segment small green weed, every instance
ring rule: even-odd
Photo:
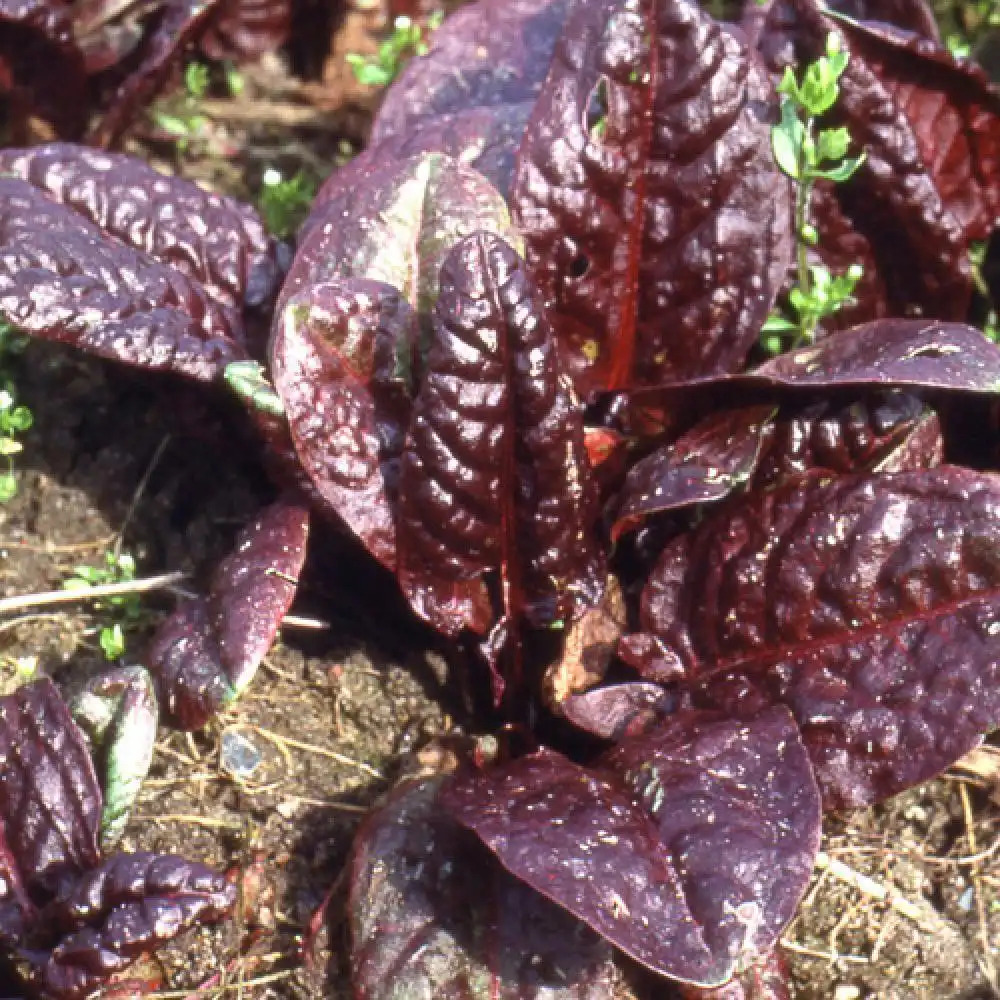
[[[23,444],[19,439],[33,424],[33,415],[30,409],[18,401],[16,384],[10,369],[10,359],[23,350],[26,339],[7,324],[0,323],[0,459],[4,464],[0,477],[0,503],[8,503],[17,493],[17,480],[14,470],[14,457],[23,451]]]
[[[258,207],[269,231],[282,239],[293,235],[307,215],[316,193],[318,183],[301,171],[286,180],[276,168],[269,168],[263,173],[261,189],[258,196]]]
[[[823,264],[809,262],[808,248],[817,244],[819,235],[808,220],[810,200],[815,183],[822,179],[838,183],[848,180],[864,162],[864,154],[848,156],[851,139],[847,128],[817,129],[816,121],[833,107],[839,96],[839,79],[848,63],[848,56],[840,47],[838,37],[832,33],[827,37],[826,54],[806,67],[800,83],[791,67],[787,68],[778,88],[781,99],[781,122],[771,128],[772,149],[778,167],[796,183],[794,222],[796,238],[797,285],[787,296],[792,318],[773,312],[762,328],[762,344],[769,353],[778,353],[788,346],[812,342],[820,322],[849,303],[855,287],[863,272],[860,265],[852,265],[845,274],[834,276]]]
[[[94,602],[94,608],[100,615],[103,622],[98,633],[98,641],[107,660],[112,661],[120,659],[126,650],[127,633],[141,623],[144,616],[140,596],[137,592],[99,597]],[[74,567],[73,575],[62,583],[65,590],[83,591],[97,586],[132,582],[135,578],[135,560],[129,552],[112,549],[105,552],[103,565],[79,565]]]
[[[395,18],[392,34],[381,44],[375,57],[365,56],[358,53],[348,53],[346,59],[359,83],[375,87],[385,87],[393,81],[409,58],[415,55],[424,55],[428,51],[427,36],[439,27],[443,19],[443,12],[436,11],[427,18],[426,29],[406,16]]]

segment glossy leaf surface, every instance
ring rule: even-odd
[[[358,831],[351,868],[352,974],[356,995],[371,1000],[389,1000],[405,994],[458,1000],[612,1000],[615,976],[610,947],[588,928],[502,869],[475,837],[437,807],[436,798],[441,780],[402,783]]]
[[[152,369],[167,369],[205,380],[214,378],[225,364],[245,355],[233,335],[240,328],[236,312],[218,304],[196,283],[177,270],[164,265],[112,239],[79,214],[49,198],[22,180],[0,178],[0,314],[9,324],[35,336],[60,341],[101,356]]]
[[[594,603],[604,589],[603,565],[591,532],[598,513],[584,447],[581,411],[566,381],[561,379],[551,336],[522,263],[511,248],[491,234],[478,234],[461,242],[444,263],[435,318],[434,335],[403,458],[400,489],[400,583],[416,610],[439,628],[454,633],[467,626],[483,633],[492,618],[482,578],[487,571],[499,571],[503,580],[505,613],[544,623]]]
[[[576,6],[566,27],[522,145],[512,201],[526,241],[526,259],[544,298],[578,388],[585,393],[733,369],[744,359],[784,277],[790,246],[787,240],[789,188],[771,156],[767,118],[769,87],[764,67],[738,41],[687,0],[635,4],[606,0]]]
[[[134,157],[102,152],[68,144],[56,143],[25,149],[0,149],[0,173],[20,178],[100,228],[103,233],[164,265],[177,269],[201,286],[221,305],[239,310],[267,305],[273,298],[283,274],[283,249],[271,238],[253,208],[226,196],[209,193],[190,181],[163,174]]]
[[[345,279],[310,287],[288,302],[272,337],[270,348],[273,377],[284,406],[298,459],[325,505],[351,530],[374,556],[391,570],[396,564],[394,511],[399,459],[408,422],[417,332],[413,315],[401,293],[383,283],[361,279]]]
[[[304,559],[308,527],[308,511],[293,499],[283,499],[269,506],[238,538],[234,551],[215,570],[206,596],[186,600],[157,630],[145,659],[154,675],[163,711],[181,728],[196,729],[246,687],[273,641],[280,624],[294,597],[298,575]]]
[[[61,882],[96,864],[99,858],[97,839],[101,814],[101,794],[86,743],[53,683],[45,678],[0,699],[0,759],[3,763],[0,804],[3,837],[14,859],[22,884],[29,893],[44,893],[54,891]]]
[[[913,396],[897,392],[867,397],[847,404],[834,401],[784,405],[780,409],[770,405],[720,411],[702,421],[673,444],[664,446],[633,465],[620,493],[620,506],[612,528],[612,538],[643,524],[648,517],[694,504],[718,501],[740,489],[762,488],[806,472],[825,470],[835,473],[902,471],[939,465],[944,455],[939,418]]]
[[[665,976],[705,986],[720,985],[774,941],[792,915],[809,878],[819,841],[819,796],[794,723],[787,711],[778,707],[739,722],[706,713],[687,712],[638,737],[622,742],[588,770],[549,749],[469,776],[459,775],[442,791],[442,804],[486,843],[507,868],[545,896],[559,903],[628,954]]]
[[[1000,500],[997,478],[945,465],[938,469],[871,477],[808,477],[744,497],[666,547],[642,598],[642,624],[664,643],[666,657],[686,673],[695,701],[736,713],[778,700],[794,711],[829,806],[860,805],[881,800],[944,769],[1000,722],[1000,661],[996,638],[1000,608],[1000,558],[994,526]]]
[[[39,921],[49,934],[59,933],[58,941],[47,955],[25,952],[34,963],[33,980],[47,994],[63,1000],[80,1000],[143,954],[198,922],[219,919],[231,910],[236,900],[236,887],[201,864],[175,856],[140,852],[132,854],[119,854],[102,863],[62,893],[40,914]]]
[[[986,239],[1000,218],[1000,95],[990,82],[985,72],[967,60],[956,60],[942,43],[884,25],[846,19],[837,21],[849,41],[856,58],[863,58],[893,99],[895,105],[910,124],[921,156],[948,211],[959,221],[966,240]]]
[[[518,246],[504,199],[479,173],[440,153],[429,153],[398,161],[371,156],[334,174],[321,191],[300,235],[298,249],[281,293],[281,308],[295,293],[335,279],[362,278],[381,282],[397,289],[419,314],[428,314],[436,300],[441,267],[452,246],[476,231],[491,231]]]

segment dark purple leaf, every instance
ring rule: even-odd
[[[442,790],[441,803],[485,842],[505,867],[544,895],[559,903],[625,952],[661,974],[703,986],[719,985],[771,947],[793,913],[810,875],[819,840],[819,796],[791,714],[778,707],[739,722],[710,713],[684,712],[641,736],[622,742],[587,770],[549,749],[472,775],[459,774]]]
[[[697,379],[632,393],[632,404],[640,407],[654,405],[680,412],[689,406],[726,405],[735,395],[743,401],[817,393],[824,390],[867,391],[898,388],[920,393],[955,392],[994,394],[1000,386],[1000,349],[974,327],[963,324],[920,320],[883,319],[832,334],[813,345],[787,352],[743,374]]]
[[[774,421],[751,481],[753,487],[770,486],[790,477],[814,470],[825,470],[842,474],[858,472],[892,472],[934,467],[943,461],[943,444],[939,419],[934,412],[925,408],[915,396],[893,392],[865,398],[848,404],[831,401],[789,408]]]
[[[322,501],[363,543],[369,552],[390,569],[396,566],[396,533],[394,515],[399,459],[409,418],[412,358],[416,341],[415,317],[399,291],[383,283],[362,279],[348,279],[313,285],[286,303],[271,340],[270,351],[274,384],[283,402],[297,457]]]
[[[434,316],[434,335],[402,462],[399,522],[399,578],[414,608],[436,627],[453,634],[465,626],[484,633],[492,617],[483,577],[488,570],[501,573],[504,613],[543,625],[560,617],[572,618],[599,599],[604,587],[603,561],[592,534],[598,512],[584,447],[581,409],[560,372],[549,329],[522,264],[513,250],[492,234],[478,233],[457,245],[441,269],[441,290]]]
[[[456,10],[432,37],[430,50],[424,57],[411,60],[386,95],[372,128],[371,144],[376,145],[389,138],[416,133],[428,126],[436,129],[435,118],[482,109],[494,109],[502,116],[510,106],[534,103],[545,77],[556,41],[565,21],[570,0],[481,0]]]
[[[1000,219],[1000,94],[992,86],[985,72],[967,60],[957,60],[940,42],[891,27],[843,18],[837,20],[849,41],[855,59],[863,59],[893,99],[898,110],[910,123],[921,157],[936,186],[948,211],[960,222],[966,240],[985,239]]]
[[[526,258],[547,304],[562,349],[581,392],[731,370],[743,361],[784,278],[790,251],[787,233],[790,188],[773,161],[769,141],[770,90],[765,69],[735,38],[686,0],[633,4],[618,0],[604,0],[574,7],[522,144],[512,201],[526,241]]]
[[[616,978],[609,947],[591,930],[502,869],[477,840],[435,805],[441,780],[410,782],[398,786],[383,806],[367,820],[357,835],[351,869],[352,974],[356,995],[371,1000],[384,1000],[410,994],[453,1000],[612,1000]]]
[[[945,465],[937,469],[873,477],[811,476],[741,498],[665,549],[642,598],[642,626],[660,638],[668,665],[684,671],[695,702],[737,713],[777,701],[789,706],[799,722],[829,807],[874,803],[940,772],[1000,722],[1000,663],[995,636],[1000,630],[1000,553],[995,526],[1000,509],[1000,479]]]
[[[64,891],[39,915],[39,924],[45,935],[57,940],[49,952],[24,948],[21,954],[34,964],[32,981],[46,994],[64,1000],[81,1000],[143,953],[170,939],[197,922],[220,919],[236,902],[235,886],[203,865],[174,856],[142,852],[133,854],[119,854],[90,871]]]
[[[888,472],[939,465],[944,455],[939,418],[912,395],[892,391],[844,404],[834,400],[804,404],[787,403],[779,409],[770,404],[736,410],[722,410],[702,420],[692,430],[641,460],[631,469],[620,494],[620,506],[612,527],[612,539],[641,526],[649,517],[691,505],[718,501],[738,490],[766,487],[809,471],[824,470],[841,474],[856,472]]]
[[[238,310],[269,306],[283,277],[284,249],[269,236],[254,209],[227,196],[207,192],[192,182],[162,174],[135,157],[101,152],[69,144],[57,143],[25,149],[0,149],[0,173],[26,180],[43,194],[75,212],[113,238],[164,265],[177,269],[205,289],[220,305]]]
[[[74,36],[74,11],[63,0],[0,0],[0,91],[6,98],[10,132],[6,140],[22,141],[23,121],[34,114],[49,122],[58,134],[73,137],[79,136],[86,124],[86,79],[84,58]]]
[[[137,159],[64,144],[55,144],[29,149],[0,151],[0,172],[13,178],[2,182],[10,193],[0,211],[0,306],[9,322],[36,335],[61,340],[112,358],[152,368],[167,368],[208,380],[229,362],[244,357],[243,312],[268,307],[282,273],[284,249],[268,237],[254,210],[227,197],[207,193],[191,182],[163,175]]]
[[[781,355],[761,365],[745,376],[746,382],[786,386],[822,388],[853,385],[996,392],[1000,384],[1000,349],[984,337],[976,328],[962,324],[915,320],[887,319],[859,326],[827,337],[813,347],[801,348]]]
[[[761,450],[772,431],[772,420],[776,412],[776,406],[765,404],[736,410],[723,410],[706,418],[673,443],[657,450],[636,463],[630,470],[620,493],[619,505],[611,529],[612,540],[640,526],[649,516],[683,507],[722,499],[749,480],[755,470]]]
[[[308,511],[294,499],[282,499],[265,509],[253,524],[240,534],[233,552],[214,571],[207,596],[187,600],[158,628],[145,659],[156,679],[160,703],[166,713],[179,728],[195,729],[245,689],[272,643],[284,615],[292,603],[304,557],[308,528]]]
[[[101,794],[86,742],[52,682],[44,678],[0,699],[0,761],[2,765],[0,788],[0,822],[2,834],[24,889],[36,899],[56,890],[62,882],[97,864],[99,857],[97,838],[101,814]]]
[[[935,41],[940,41],[939,29],[931,6],[924,0],[832,0],[827,4],[832,10],[858,20],[878,21],[891,24]]]

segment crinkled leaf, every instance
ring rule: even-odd
[[[521,147],[512,202],[526,241],[526,255],[579,388],[585,392],[730,370],[744,359],[783,280],[791,248],[787,236],[790,188],[771,156],[768,116],[769,84],[757,57],[688,0],[634,3],[606,0],[574,7]]]
[[[97,838],[103,802],[85,739],[77,727],[55,686],[46,678],[20,688],[0,701],[0,826],[22,884],[36,901],[57,889],[60,884],[98,863]]]
[[[181,728],[198,728],[246,687],[272,643],[280,623],[293,600],[305,554],[309,514],[304,506],[291,497],[268,506],[239,536],[234,551],[216,567],[206,596],[185,600],[157,631],[145,659],[156,680],[160,702],[166,714]]]
[[[957,60],[942,43],[888,26],[844,18],[837,21],[850,43],[854,59],[863,59],[893,99],[898,110],[909,122],[921,156],[948,211],[960,222],[966,240],[985,239],[1000,219],[1000,94],[992,86],[984,71],[967,60]]]
[[[674,443],[658,449],[632,467],[620,493],[620,505],[612,529],[612,538],[642,525],[650,516],[687,506],[720,500],[741,488],[760,488],[809,471],[822,470],[838,473],[899,471],[938,465],[944,456],[939,418],[912,395],[892,391],[843,404],[836,400],[803,404],[787,403],[780,408],[767,404],[735,410],[723,410],[704,419]]]
[[[695,701],[736,713],[776,701],[788,705],[797,717],[829,807],[869,804],[937,774],[1000,722],[1000,554],[995,527],[1000,507],[1000,478],[944,465],[936,469],[881,476],[807,477],[741,498],[666,547],[642,597],[642,625],[661,639],[667,659],[686,673]]]
[[[54,939],[54,945],[46,952],[28,948],[20,953],[33,964],[32,979],[42,991],[61,1000],[81,1000],[141,954],[171,939],[197,922],[219,919],[232,909],[236,901],[235,886],[205,866],[176,856],[142,852],[117,855],[86,874],[65,890],[38,916],[43,935]]]
[[[405,995],[461,1000],[612,1000],[615,977],[610,948],[594,932],[502,869],[477,840],[435,805],[440,779],[417,783],[410,781],[397,787],[383,806],[367,820],[356,837],[351,872],[352,977],[357,995],[373,1000],[387,1000]]]
[[[435,127],[434,118],[479,109],[494,109],[503,115],[505,107],[533,103],[543,82],[557,38],[565,21],[570,0],[480,0],[457,9],[433,35],[427,55],[411,60],[387,94],[373,125],[371,141],[374,146],[393,136],[417,133],[426,126]]]
[[[35,336],[64,342],[101,356],[152,369],[167,369],[205,380],[214,378],[228,362],[246,356],[234,336],[241,328],[237,312],[214,301],[200,285],[179,271],[123,244],[84,217],[21,180],[0,178],[0,314],[9,324]]]
[[[710,713],[685,712],[644,734],[617,745],[588,770],[549,749],[470,775],[459,774],[441,791],[442,804],[482,839],[510,871],[578,917],[631,956],[663,975],[704,986],[719,985],[771,947],[793,913],[810,875],[819,840],[820,802],[808,759],[790,714],[779,706],[739,722]]]
[[[28,182],[48,197],[73,210],[108,235],[160,263],[183,272],[222,305],[238,310],[267,306],[274,297],[286,263],[284,249],[269,236],[254,209],[227,196],[207,192],[193,182],[163,174],[135,157],[106,153],[62,142],[25,149],[0,149],[0,174],[12,175]],[[240,340],[238,328],[232,334]]]
[[[612,540],[616,540],[621,534],[639,527],[650,515],[700,503],[721,499],[747,481],[753,473],[762,447],[769,433],[776,408],[772,405],[762,404],[757,406],[721,411],[706,418],[673,443],[657,450],[636,463],[630,470],[620,493],[618,509],[611,530]]]
[[[925,408],[915,396],[898,391],[868,397],[846,404],[834,400],[797,407],[787,407],[772,424],[768,441],[761,454],[751,482],[754,487],[768,486],[811,470],[827,470],[842,474],[856,472],[890,472],[933,467],[944,459],[940,422],[934,412]]]
[[[519,246],[504,199],[482,176],[442,153],[428,153],[399,161],[371,156],[336,173],[322,190],[300,234],[298,249],[283,288],[278,316],[291,296],[335,279],[362,278],[383,282],[398,290],[419,314],[428,314],[437,298],[440,267],[451,248],[463,238],[477,231],[490,231]]]
[[[489,570],[501,573],[505,615],[516,617],[523,613],[536,625],[574,615],[600,598],[604,584],[603,562],[592,534],[598,512],[584,447],[581,409],[566,380],[561,376],[550,333],[525,269],[514,251],[496,236],[482,232],[459,243],[444,263],[434,321],[434,335],[402,462],[399,521],[399,578],[414,608],[437,627],[452,634],[466,626],[483,633],[493,618],[482,576]]]
[[[283,402],[298,459],[324,503],[384,565],[392,569],[396,563],[394,509],[398,463],[409,418],[413,357],[416,341],[415,317],[399,291],[383,283],[362,279],[343,279],[310,286],[285,304],[282,321],[276,324],[270,347],[274,384]]]

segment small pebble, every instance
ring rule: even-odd
[[[834,991],[834,1000],[859,1000],[861,993],[860,988],[852,984],[838,984]]]
[[[220,764],[223,769],[238,778],[247,778],[251,776],[261,763],[261,754],[255,744],[245,737],[238,730],[228,729],[221,734]]]
[[[969,886],[961,895],[957,901],[958,908],[965,912],[969,912],[972,908],[974,897],[974,890],[973,886]]]

